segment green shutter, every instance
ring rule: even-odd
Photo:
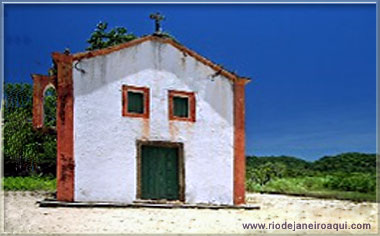
[[[130,113],[134,113],[143,114],[144,112],[144,97],[143,93],[138,92],[128,91],[128,99],[127,97],[128,103],[128,112]]]
[[[188,117],[189,115],[189,99],[186,97],[173,97],[173,112],[174,116],[181,117]]]

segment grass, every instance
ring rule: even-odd
[[[255,192],[279,194],[284,194],[300,196],[304,196],[333,199],[348,200],[361,202],[362,201],[367,201],[376,202],[376,193],[366,193],[355,191],[345,191],[326,188],[329,178],[327,177],[295,177],[293,178],[280,178],[274,179],[262,186],[256,184],[249,180],[247,180],[246,185],[247,191],[251,192]],[[45,191],[54,192],[56,189],[56,179],[52,177],[42,177],[36,176],[34,177],[4,177],[2,180],[3,186],[5,191]]]
[[[35,176],[37,177],[4,177],[2,180],[3,187],[5,191],[35,191],[39,190],[53,192],[56,190],[56,179],[51,177],[41,177]]]
[[[254,192],[284,194],[313,197],[333,199],[359,201],[357,202],[366,201],[376,202],[376,193],[367,193],[355,191],[346,191],[330,189],[325,186],[329,184],[328,183],[329,179],[325,177],[296,177],[292,178],[282,178],[274,179],[262,186],[254,183],[248,180],[247,183],[247,191]]]

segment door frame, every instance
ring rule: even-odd
[[[136,199],[141,199],[141,178],[142,180],[141,171],[141,163],[142,146],[144,145],[160,147],[175,148],[179,149],[178,150],[178,173],[179,195],[179,201],[184,202],[185,202],[185,178],[184,155],[184,147],[183,143],[177,142],[159,141],[155,141],[137,140],[136,143],[137,151],[136,155],[137,171],[137,190]]]

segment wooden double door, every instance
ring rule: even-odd
[[[174,200],[184,200],[184,180],[183,157],[183,146],[181,143],[161,142],[155,141],[157,142],[140,142],[138,146],[139,149],[138,154],[139,183],[138,194],[140,199],[161,200],[159,199]]]

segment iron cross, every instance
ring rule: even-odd
[[[166,18],[158,12],[156,13],[154,13],[150,14],[150,19],[154,19],[155,21],[155,33],[159,33],[161,32],[161,28],[160,21],[164,20]]]

